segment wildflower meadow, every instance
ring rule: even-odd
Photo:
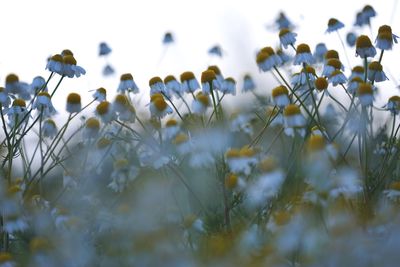
[[[21,81],[17,73],[10,73],[2,81],[0,92],[1,129],[0,134],[0,267],[31,266],[283,266],[399,266],[400,226],[400,101],[398,69],[387,68],[385,62],[399,52],[399,29],[392,25],[376,25],[374,21],[378,14],[373,6],[367,5],[357,10],[353,25],[346,25],[337,18],[327,18],[325,36],[337,38],[336,43],[301,43],[297,25],[283,12],[277,13],[272,26],[264,30],[273,33],[274,39],[266,40],[265,47],[258,47],[251,60],[259,73],[247,72],[238,77],[229,77],[220,66],[211,64],[198,73],[188,69],[180,73],[149,77],[147,85],[136,82],[134,73],[119,73],[109,56],[114,52],[111,41],[98,42],[98,57],[103,59],[102,77],[115,76],[119,77],[113,88],[89,88],[85,91],[76,91],[62,87],[67,79],[79,79],[90,71],[90,66],[81,65],[78,54],[71,50],[53,51],[43,66],[48,76],[37,76],[30,82]],[[178,41],[172,29],[160,38],[160,50]],[[208,56],[223,59],[227,51],[219,44],[209,47]],[[63,103],[52,101],[60,91],[68,93]],[[269,77],[271,82],[262,84],[253,77],[257,74]],[[387,98],[388,89],[394,94]]]

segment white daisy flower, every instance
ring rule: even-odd
[[[360,56],[362,58],[374,57],[376,54],[376,50],[374,46],[373,46],[369,37],[365,35],[361,35],[357,38],[356,45],[356,56]]]
[[[328,27],[326,31],[328,33],[330,33],[338,30],[342,28],[344,28],[344,24],[338,20],[334,18],[330,18],[328,22]]]
[[[35,101],[32,106],[32,109],[36,109],[42,116],[46,117],[50,117],[57,113],[51,101],[51,95],[46,92],[39,92]]]
[[[49,120],[44,121],[42,128],[42,130],[43,136],[51,139],[55,137],[58,131],[55,122],[51,119],[47,119]]]
[[[162,118],[166,116],[167,114],[171,114],[173,113],[173,109],[166,103],[162,94],[156,93],[151,96],[151,100],[149,105],[150,111],[152,117],[157,117]]]
[[[296,38],[297,34],[292,32],[292,31],[287,28],[283,28],[285,29],[281,29],[279,33],[279,37],[281,45],[286,49],[289,45],[294,45],[296,41]]]
[[[107,92],[105,88],[101,87],[97,89],[96,89],[92,96],[98,101],[100,102],[105,101],[106,101]]]
[[[124,94],[126,92],[131,92],[135,94],[139,93],[139,89],[135,82],[134,83],[133,76],[129,73],[124,73],[126,74],[122,74],[120,78],[120,82],[118,88],[117,87],[117,92]]]
[[[70,93],[67,98],[67,103],[66,108],[67,112],[72,113],[76,113],[80,112],[82,108],[81,103],[81,97],[79,94],[75,93]]]
[[[301,135],[301,136],[305,136],[305,131],[304,126],[306,125],[306,121],[304,117],[301,113],[300,109],[297,105],[293,104],[289,104],[291,105],[286,106],[283,113],[284,115],[284,125],[285,127],[284,131],[288,136],[292,136],[293,137],[295,133],[295,131]]]
[[[188,93],[192,93],[196,91],[196,90],[200,88],[200,84],[199,83],[195,77],[193,73],[188,71],[189,72],[185,72],[180,75],[181,84],[181,88],[183,92]]]
[[[304,64],[304,63],[309,65],[313,64],[315,60],[314,59],[310,49],[308,45],[303,43],[303,44],[298,45],[296,49],[296,54],[294,60],[294,65],[299,65]]]
[[[244,92],[253,91],[256,87],[256,86],[253,79],[252,78],[249,74],[245,74],[247,75],[244,75],[243,79],[243,83],[242,92]]]

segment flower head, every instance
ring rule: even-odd
[[[98,119],[94,117],[90,117],[92,118],[88,118],[85,123],[84,133],[83,133],[85,138],[96,138],[100,130],[100,123]]]
[[[298,45],[296,50],[296,54],[294,60],[294,65],[300,65],[304,63],[307,64],[312,64],[314,63],[314,59],[311,53],[311,51],[308,45],[303,43]]]
[[[99,45],[99,56],[105,56],[111,53],[112,51],[112,50],[106,42],[101,42]]]
[[[243,78],[243,83],[242,92],[244,92],[253,91],[256,87],[256,86],[253,79],[252,78],[249,74],[245,74]]]
[[[315,48],[314,53],[313,55],[317,62],[323,62],[325,58],[325,54],[326,54],[328,50],[325,44],[326,43],[318,43]]]
[[[109,101],[103,101],[97,105],[96,110],[95,112],[97,116],[99,116],[102,122],[107,124],[108,123],[115,119],[115,113]]]
[[[340,60],[335,58],[330,58],[332,59],[328,59],[325,64],[323,69],[322,76],[328,77],[336,70],[344,70],[344,67]]]
[[[139,93],[139,89],[134,81],[132,74],[128,73],[126,73],[121,75],[120,80],[119,87],[118,85],[117,92],[121,93],[130,92],[131,92],[135,94]]]
[[[46,92],[39,92],[36,99],[32,106],[33,109],[37,109],[41,114],[42,116],[47,117],[51,116],[57,113],[51,101],[51,95]]]
[[[268,71],[274,67],[276,67],[282,64],[283,62],[281,58],[277,55],[272,47],[268,46],[263,48],[257,53],[256,61],[259,69],[263,71]]]
[[[285,133],[289,136],[294,136],[296,130],[301,136],[305,136],[305,131],[304,127],[306,123],[306,121],[304,117],[301,113],[300,109],[297,105],[293,104],[290,104],[285,107],[283,114],[284,115],[284,119]]]
[[[196,90],[200,88],[200,85],[195,76],[193,73],[194,72],[186,71],[188,72],[183,72],[180,76],[181,83],[182,87],[182,91],[188,93],[192,93]]]
[[[399,114],[400,110],[400,96],[396,95],[391,97],[390,97],[387,104],[387,109],[394,115],[395,115]]]
[[[70,93],[67,98],[67,104],[66,108],[67,112],[72,113],[80,112],[81,110],[81,97],[79,94],[75,93]]]
[[[165,46],[166,45],[170,44],[174,42],[174,38],[172,33],[170,32],[166,32],[164,35],[162,42]]]
[[[335,18],[330,18],[328,22],[328,27],[326,31],[328,33],[332,33],[330,32],[336,31],[344,27],[344,24]]]
[[[57,127],[54,121],[55,120],[49,119],[45,121],[44,122],[42,128],[42,132],[44,137],[51,138],[51,139],[55,137],[57,133]]]
[[[30,90],[31,94],[35,94],[41,91],[43,91],[47,92],[48,90],[47,86],[46,81],[43,77],[39,76],[36,76],[33,80],[31,84],[30,85]]]
[[[198,92],[192,104],[193,113],[198,114],[204,114],[209,106],[210,106],[210,98],[208,94],[205,94],[201,92]]]
[[[164,82],[167,94],[167,95],[171,95],[174,94],[178,96],[181,96],[182,92],[182,88],[181,85],[176,79],[173,75],[169,75],[164,78]]]
[[[357,95],[362,106],[368,106],[372,105],[374,99],[373,92],[373,86],[369,83],[360,83],[357,91]]]
[[[353,32],[348,32],[346,35],[346,43],[351,47],[355,46],[356,44],[357,39],[357,35]]]
[[[289,96],[289,92],[287,88],[284,86],[282,85],[277,87],[272,90],[272,96],[275,103],[278,107],[283,108],[289,104],[290,102]]]
[[[278,16],[275,21],[276,24],[279,30],[284,29],[282,28],[286,28],[290,29],[293,28],[293,25],[287,17],[284,12],[280,12]]]
[[[368,36],[364,35],[361,35],[357,38],[356,43],[356,56],[360,56],[361,58],[374,57],[376,54],[376,50],[373,46]]]
[[[327,82],[326,78],[322,77],[318,77],[314,82],[315,87],[318,91],[322,91],[326,89],[327,89],[328,85],[328,80]]]
[[[167,115],[167,114],[171,114],[173,112],[172,108],[168,105],[164,99],[163,95],[159,93],[156,93],[151,96],[150,106],[149,104],[151,115],[153,117],[157,117],[161,118]]]
[[[336,69],[338,70],[333,71],[331,75],[329,76],[328,81],[334,86],[338,85],[339,84],[343,84],[347,82],[347,78],[346,77],[342,72],[343,71]]]
[[[63,56],[63,62],[62,69],[63,67],[62,73],[58,73],[61,75],[66,76],[70,78],[76,77],[80,77],[82,75],[86,74],[86,73],[85,69],[80,66],[77,65],[77,62],[73,55],[67,54]]]
[[[370,80],[372,82],[381,82],[387,80],[388,80],[383,70],[383,68],[381,64],[377,61],[372,61],[374,62],[369,63],[368,68],[368,80]]]
[[[221,87],[220,91],[224,94],[228,94],[235,95],[236,93],[236,81],[231,77],[229,77],[225,79],[222,84]]]
[[[201,77],[202,90],[204,94],[209,94],[213,91],[211,90],[219,90],[221,89],[221,85],[217,78],[216,73],[212,70],[208,69],[210,70],[203,71]]]
[[[296,38],[297,34],[292,32],[292,31],[287,28],[283,28],[285,29],[281,29],[279,33],[279,37],[281,45],[286,49],[289,45],[294,45],[296,41]]]
[[[101,87],[97,89],[96,88],[94,95],[93,93],[93,97],[98,101],[101,102],[106,100],[107,92],[105,88]]]
[[[149,80],[150,91],[150,95],[152,95],[156,93],[161,93],[166,94],[166,89],[162,79],[160,77],[156,76]]]
[[[218,56],[218,57],[222,57],[223,53],[222,55],[222,49],[219,45],[215,45],[213,46],[208,50],[208,54]]]
[[[391,27],[387,25],[384,25],[380,27],[378,31],[378,35],[375,41],[377,47],[382,50],[391,50],[393,45],[393,41],[395,43],[397,43],[397,40],[398,36],[393,34],[392,31]]]
[[[115,99],[113,103],[113,111],[117,113],[119,119],[122,121],[134,122],[136,117],[136,113],[135,109],[130,102],[127,96],[123,94],[118,94],[115,98]]]

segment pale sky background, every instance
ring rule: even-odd
[[[72,0],[67,1],[51,0],[0,0],[0,24],[2,39],[0,46],[0,84],[4,85],[5,76],[12,72],[18,74],[21,80],[31,82],[33,77],[40,75],[47,78],[49,74],[45,67],[47,57],[67,48],[73,51],[79,65],[86,69],[87,74],[80,78],[66,79],[61,86],[60,92],[55,98],[56,108],[63,109],[65,105],[65,95],[70,92],[79,92],[85,97],[91,97],[88,91],[103,86],[110,92],[115,91],[118,85],[120,73],[131,72],[142,92],[149,92],[148,81],[153,76],[165,77],[168,73],[178,77],[184,71],[193,71],[197,77],[211,64],[217,64],[225,76],[231,76],[238,80],[238,90],[241,86],[241,78],[245,72],[253,72],[259,85],[259,92],[272,89],[276,84],[271,78],[270,74],[259,74],[255,61],[255,51],[261,47],[278,45],[278,36],[276,31],[267,30],[267,25],[272,25],[279,11],[283,11],[297,27],[298,43],[307,42],[313,50],[317,42],[326,42],[328,47],[338,50],[344,63],[346,62],[337,34],[325,34],[328,19],[334,17],[343,22],[347,27],[340,31],[343,39],[355,21],[355,14],[363,8],[365,4],[371,4],[379,15],[372,20],[373,41],[379,25],[391,23],[394,33],[400,35],[399,19],[392,15],[398,13],[395,0],[371,1],[329,1],[315,0],[291,1],[287,0],[271,1],[204,0],[200,1],[156,0],[140,1],[117,0],[111,1],[100,0],[96,1]],[[116,76],[105,78],[100,75],[105,62],[104,58],[98,58],[98,44],[103,41],[107,42],[113,51],[108,60],[116,70]],[[400,49],[396,46],[393,51],[384,54],[383,66],[389,68],[397,83],[400,78]],[[170,30],[175,36],[175,43],[168,48],[161,63],[160,59],[164,49],[162,42],[163,34]],[[225,57],[221,59],[209,56],[206,51],[215,44],[220,44],[226,53]],[[354,56],[354,49],[347,49],[353,64],[362,62]],[[388,82],[385,86],[389,96],[395,91],[393,82]],[[364,34],[371,34],[366,27]]]

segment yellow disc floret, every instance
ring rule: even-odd
[[[301,113],[299,106],[298,106],[294,104],[289,104],[289,105],[285,107],[284,112],[284,116],[289,116],[296,115]]]
[[[81,102],[81,96],[79,94],[75,93],[70,93],[67,98],[67,103],[72,104],[80,104]]]
[[[109,112],[110,104],[108,101],[104,101],[100,103],[99,103],[96,108],[96,112],[100,115],[103,115],[108,113]]]

